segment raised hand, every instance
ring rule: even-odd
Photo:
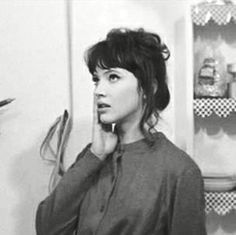
[[[94,99],[93,112],[93,121],[92,140],[91,151],[99,158],[104,161],[108,155],[114,151],[118,141],[118,137],[116,133],[112,129],[112,124],[105,124],[100,122],[99,115],[97,109],[97,100],[95,95]]]

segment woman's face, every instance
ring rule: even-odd
[[[119,124],[140,122],[143,113],[142,96],[143,96],[141,91],[138,91],[138,81],[134,74],[125,69],[119,68],[102,69],[97,67],[96,71],[93,76],[93,79],[95,83],[95,88],[94,93],[97,99],[97,109],[100,120],[103,123],[109,124],[114,123]]]

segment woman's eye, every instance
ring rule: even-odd
[[[116,74],[110,74],[109,76],[109,80],[112,82],[117,81],[120,77]]]
[[[93,81],[95,85],[99,82],[99,78],[94,76],[92,77],[92,81]]]

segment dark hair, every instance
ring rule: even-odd
[[[166,60],[170,57],[170,53],[166,45],[162,43],[159,35],[150,32],[146,32],[144,29],[140,28],[136,30],[132,30],[125,28],[119,28],[117,29],[112,29],[107,35],[106,39],[97,43],[87,50],[85,54],[85,60],[91,75],[95,72],[97,66],[104,69],[119,67],[127,70],[133,73],[137,79],[139,90],[143,90],[146,98],[144,103],[145,105],[144,113],[140,123],[141,132],[150,140],[152,132],[159,119],[159,113],[166,108],[169,102],[170,98],[169,90],[167,84]],[[145,123],[149,126],[148,132],[145,131]]]

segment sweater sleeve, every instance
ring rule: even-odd
[[[170,223],[170,235],[206,235],[205,221],[204,202],[204,194],[202,177],[199,168],[191,168],[185,172],[178,178],[176,188],[174,195],[174,201],[172,207],[171,219]]]
[[[43,201],[39,205],[37,209],[36,218],[36,227],[37,235],[71,235],[75,229],[78,218],[78,213],[81,200],[82,201],[83,197],[92,184],[94,175],[100,168],[103,162],[93,154],[87,146],[79,155],[76,161],[68,170],[64,175],[61,180],[51,194]]]

